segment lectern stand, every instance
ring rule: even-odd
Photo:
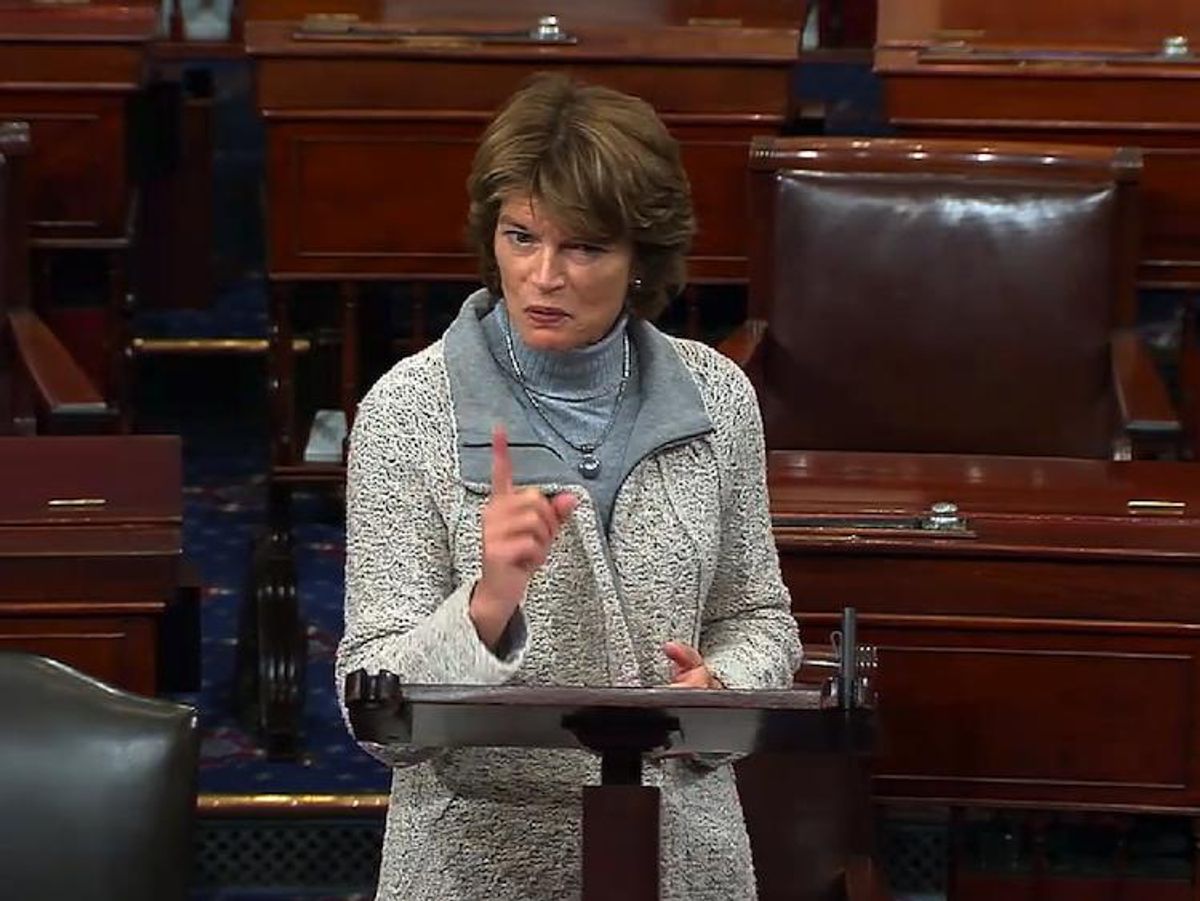
[[[371,676],[360,670],[347,676],[346,697],[356,738],[385,745],[397,743],[432,748],[487,746],[589,749],[601,755],[602,785],[583,788],[583,900],[592,901],[656,901],[659,896],[659,789],[641,784],[643,757],[649,752],[702,753],[803,752],[810,755],[844,755],[869,753],[874,739],[874,714],[817,689],[764,691],[616,688],[488,687],[403,684],[389,672]]]

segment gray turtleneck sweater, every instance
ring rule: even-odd
[[[610,332],[597,343],[566,352],[542,351],[526,346],[515,329],[509,329],[505,306],[500,300],[481,323],[490,352],[504,372],[517,383],[517,395],[525,409],[531,426],[548,447],[575,468],[584,455],[572,446],[594,443],[604,434],[611,417],[612,426],[595,452],[602,466],[596,479],[580,478],[580,482],[588,491],[607,532],[615,496],[634,461],[626,460],[626,451],[640,403],[635,349],[630,341],[629,375],[615,410],[617,391],[622,376],[628,316],[622,316]],[[505,335],[510,337],[522,378],[513,369]],[[521,382],[537,401],[536,407],[520,387]]]

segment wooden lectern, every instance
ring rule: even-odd
[[[404,684],[392,673],[369,675],[362,669],[348,675],[345,686],[347,706],[355,735],[360,741],[434,748],[491,746],[588,749],[601,755],[601,785],[583,786],[582,898],[587,901],[655,901],[659,896],[659,788],[642,784],[643,758],[648,754],[783,752],[832,757],[869,754],[875,743],[875,719],[868,702],[870,690],[857,668],[861,654],[845,655],[837,676],[821,689],[754,691],[516,686],[465,686]],[[843,633],[853,648],[853,612]],[[846,885],[853,883],[855,868],[846,866]],[[763,865],[755,848],[756,868]]]

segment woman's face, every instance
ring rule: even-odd
[[[536,200],[523,196],[503,200],[494,237],[494,249],[510,321],[526,345],[539,350],[566,351],[599,341],[610,329],[624,308],[634,254],[629,241],[612,244],[596,244],[565,232],[554,220],[543,215]]]

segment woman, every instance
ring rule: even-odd
[[[648,323],[679,285],[694,226],[688,185],[675,143],[647,103],[611,90],[540,76],[514,95],[485,132],[469,180],[471,235],[479,250],[486,287],[470,296],[440,342],[394,366],[367,394],[355,420],[349,465],[345,632],[338,654],[338,685],[350,669],[391,670],[404,681],[427,683],[763,688],[789,686],[801,651],[770,530],[760,418],[752,388],[737,367],[704,345],[666,337]],[[416,749],[373,749],[396,764],[378,897],[382,899],[564,899],[579,896],[580,785],[599,782],[597,758],[578,751],[465,749],[429,754]],[[750,851],[729,764],[670,758],[648,768],[647,782],[662,786],[662,898],[725,901],[755,897]]]

